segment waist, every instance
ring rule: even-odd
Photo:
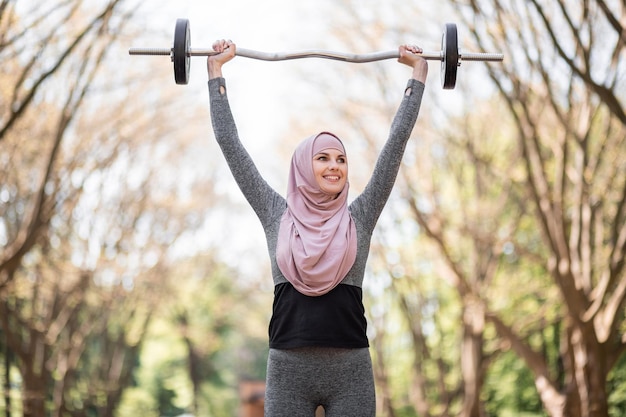
[[[369,347],[366,333],[367,329],[367,323],[362,302],[362,288],[350,285],[340,284],[331,291],[321,296],[315,297],[306,296],[298,292],[289,282],[275,285],[272,316],[269,327],[270,348],[279,349],[288,349],[308,347],[342,348],[346,349],[365,348]]]

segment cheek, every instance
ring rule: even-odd
[[[314,163],[312,169],[313,167],[313,173],[315,177],[317,177],[321,176],[322,172],[324,171],[324,167],[320,164],[318,163]]]

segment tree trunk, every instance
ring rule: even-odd
[[[584,337],[585,328],[580,326],[574,326],[568,333],[568,345],[571,358],[571,373],[572,389],[568,391],[564,414],[569,416],[592,417],[608,417],[608,398],[606,390],[607,371],[606,356],[602,352],[602,347],[596,342],[593,332]]]
[[[46,380],[49,379],[37,374],[30,368],[28,368],[23,370],[22,374],[23,380],[23,401],[23,417],[42,417],[46,415],[45,401],[46,399]]]
[[[459,415],[461,417],[482,417],[484,414],[481,406],[480,397],[483,378],[482,374],[483,346],[483,335],[485,324],[484,311],[478,303],[469,302],[465,304],[463,314],[463,338],[461,352],[461,366],[463,378],[464,393],[462,410]]]
[[[377,397],[381,400],[378,408],[382,411],[382,415],[388,417],[395,417],[395,413],[392,400],[387,369],[384,357],[384,350],[381,344],[387,338],[381,336],[380,336],[373,339],[374,349],[376,352],[373,364],[373,370],[378,387],[378,393]]]
[[[5,372],[4,379],[4,389],[5,411],[5,417],[11,417],[11,374],[12,352],[7,343],[4,344],[5,349],[4,356],[4,368]]]

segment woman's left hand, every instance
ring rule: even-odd
[[[428,70],[428,63],[421,55],[423,49],[415,45],[399,45],[399,55],[398,62],[409,66],[413,68],[412,78],[425,83]]]

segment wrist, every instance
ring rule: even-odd
[[[209,79],[218,78],[222,77],[221,64],[213,61],[209,59],[208,62],[207,66]]]
[[[412,74],[412,78],[413,78],[424,83],[425,83],[428,71],[428,65],[425,61],[423,62],[420,61],[415,64],[413,68]]]

